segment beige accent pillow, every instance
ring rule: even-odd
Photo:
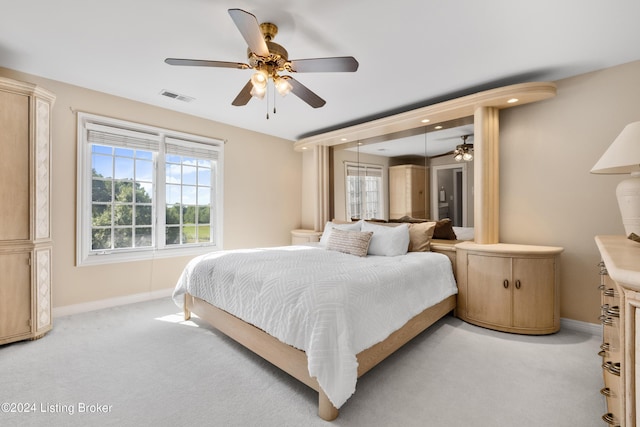
[[[425,222],[421,223],[409,223],[409,234],[410,238],[408,250],[410,252],[423,252],[430,251],[431,240],[433,237],[436,226],[436,222]]]
[[[337,228],[333,228],[329,237],[326,248],[331,250],[358,256],[362,257],[366,256],[373,233],[374,232],[366,232],[343,230]]]

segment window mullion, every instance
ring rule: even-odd
[[[156,157],[154,169],[156,174],[156,203],[154,203],[156,211],[156,221],[155,234],[156,244],[159,249],[162,249],[166,247],[166,160],[165,139],[163,136]]]

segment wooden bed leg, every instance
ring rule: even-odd
[[[184,296],[184,308],[183,306],[184,314],[184,320],[186,321],[190,320],[191,316],[191,312],[188,307],[187,300],[187,298],[190,298],[190,295],[186,294]]]
[[[323,420],[327,421],[331,421],[337,418],[339,413],[338,409],[335,408],[322,389],[319,386],[319,399],[318,414]]]

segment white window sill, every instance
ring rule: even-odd
[[[144,250],[136,251],[116,252],[97,254],[91,254],[87,257],[79,261],[77,266],[81,267],[86,266],[90,266],[119,263],[140,261],[156,259],[181,257],[188,256],[193,257],[207,253],[221,250],[221,248],[215,245],[208,245],[204,246],[200,246],[173,248],[169,248],[158,250]]]

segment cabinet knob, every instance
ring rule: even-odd
[[[519,279],[517,281],[516,279],[515,285],[516,289],[520,289],[521,287],[521,283]]]
[[[506,290],[509,286],[509,280],[507,279],[506,278],[503,282],[503,286]]]

